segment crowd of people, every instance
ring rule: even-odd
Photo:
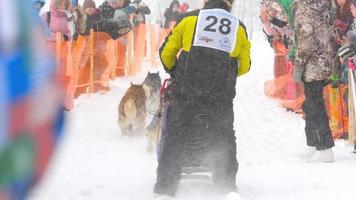
[[[78,1],[62,0],[51,0],[49,1],[37,0],[33,2],[33,10],[40,15],[51,33],[61,32],[65,40],[69,40],[78,35],[88,35],[90,28],[97,32],[107,32],[113,39],[117,39],[127,33],[129,27],[136,27],[142,24],[146,24],[146,16],[150,15],[151,11],[148,5],[147,5],[141,0],[105,0],[101,5],[97,6],[94,0],[84,0],[81,6]],[[173,0],[168,8],[164,11],[164,22],[160,25],[165,28],[169,28],[172,22],[176,22],[179,16],[189,10],[189,4],[185,3],[181,3],[177,0]]]
[[[261,0],[260,18],[263,25],[263,30],[269,42],[275,53],[274,74],[274,80],[265,86],[266,94],[278,99],[285,108],[297,112],[302,112],[306,121],[306,127],[307,143],[309,148],[306,153],[307,157],[314,155],[312,159],[320,159],[333,160],[331,149],[334,145],[333,138],[348,138],[355,145],[356,125],[354,104],[355,92],[354,73],[355,67],[354,63],[356,51],[355,34],[356,0]]]
[[[78,1],[62,0],[50,0],[45,2],[41,0],[35,0],[32,5],[33,10],[40,20],[47,35],[45,39],[51,51],[57,59],[57,64],[59,67],[66,93],[66,98],[65,109],[70,110],[74,107],[73,99],[83,93],[87,92],[90,73],[89,68],[91,64],[94,66],[94,87],[93,92],[99,91],[104,92],[109,90],[109,78],[119,76],[135,74],[141,70],[143,61],[146,57],[150,59],[153,66],[158,66],[158,54],[159,48],[165,37],[173,27],[180,16],[189,10],[189,5],[175,0],[172,1],[170,6],[166,9],[163,16],[159,16],[160,20],[147,20],[147,16],[151,15],[151,8],[141,0],[106,0],[100,5],[96,5],[95,0],[85,0],[79,5]],[[90,36],[93,36],[94,45],[90,50]],[[94,59],[90,62],[90,55],[94,55]],[[155,19],[158,17],[150,17],[150,19]],[[113,76],[111,71],[115,71]],[[150,37],[147,36],[149,32]]]

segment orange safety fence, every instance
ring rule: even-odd
[[[347,94],[347,86],[342,84],[339,87],[335,88],[331,87],[331,85],[327,86],[324,91],[324,98],[329,116],[329,122],[334,138],[347,137],[347,135],[343,135],[348,132],[349,125],[348,116],[348,106],[347,101],[345,98]]]
[[[130,75],[136,75],[140,70],[141,72],[142,62],[146,54],[147,49],[146,40],[146,25],[144,24],[139,24],[139,25],[133,28],[133,38],[134,42],[133,49],[134,53],[133,60],[133,64],[132,69]]]
[[[111,75],[113,80],[114,78],[126,75],[125,68],[126,70],[127,63],[126,65],[127,60],[127,56],[126,54],[128,47],[127,49],[128,38],[129,37],[125,36],[123,38],[118,40],[117,45],[117,58],[118,58],[116,66],[115,73]]]
[[[69,42],[65,42],[61,34],[59,32],[56,36],[56,41],[48,41],[47,44],[49,48],[49,49],[52,53],[52,55],[56,57],[56,67],[58,74],[58,79],[60,84],[64,89],[65,92],[71,80],[71,73],[73,72],[71,66],[65,67],[63,67],[67,65],[67,55],[71,52],[67,50],[72,46],[67,44]],[[67,93],[65,93],[65,99],[64,106],[70,110],[73,106],[73,100],[69,98]]]
[[[159,46],[162,42],[161,37],[165,37],[168,31],[155,25],[141,24],[126,35],[114,41],[107,33],[101,32],[91,32],[89,36],[78,36],[77,40],[64,41],[61,33],[57,33],[56,42],[47,41],[47,43],[54,56],[56,57],[58,74],[60,82],[66,92],[65,95],[65,108],[69,110],[73,108],[73,99],[84,93],[90,93],[109,90],[109,80],[118,77],[128,75],[134,75],[138,73],[142,70],[142,64],[144,59],[148,59],[153,67],[159,66],[158,52]]]
[[[295,83],[292,78],[293,64],[287,58],[288,54],[288,50],[282,42],[278,40],[274,40],[272,44],[275,53],[274,66],[274,79],[265,82],[265,86],[264,89],[265,95],[270,97],[276,99],[281,105],[289,110],[292,110],[298,113],[302,113],[302,106],[304,101],[304,97],[303,86]]]
[[[302,113],[302,107],[305,97],[304,98],[303,86],[295,83],[292,77],[292,67],[293,69],[292,63],[289,61],[287,61],[284,67],[280,67],[282,72],[282,70],[287,72],[285,75],[279,76],[272,80],[266,81],[264,89],[265,91],[265,95],[270,97],[276,99],[281,105],[289,110],[292,110],[298,113]],[[275,72],[279,72],[275,68]]]
[[[159,47],[161,44],[160,34],[161,30],[160,26],[156,24],[150,24],[149,27],[150,48],[150,58],[151,64],[152,66],[157,68],[159,65]]]
[[[111,71],[113,67],[117,66],[113,64],[117,59],[117,55],[113,55],[115,53],[107,52],[113,50],[110,47],[111,43],[109,42],[110,38],[106,33],[100,32],[92,32],[89,37],[86,37],[85,44],[86,42],[85,49],[81,57],[79,57],[80,61],[80,65],[78,73],[78,81],[77,90],[75,94],[75,98],[81,94],[89,92],[90,93],[109,89],[109,80]]]

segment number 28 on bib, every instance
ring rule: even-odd
[[[199,14],[196,28],[195,33],[194,42],[193,46],[197,46],[211,48],[223,51],[230,53],[233,51],[236,44],[236,35],[237,27],[239,23],[237,18],[228,12],[222,9],[208,9],[206,10],[201,10]]]

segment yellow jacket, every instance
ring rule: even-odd
[[[195,11],[184,17],[180,20],[172,30],[170,34],[162,45],[160,49],[160,57],[163,64],[166,70],[168,71],[172,70],[176,63],[177,57],[180,50],[187,52],[191,50],[195,33],[195,30],[198,17],[199,11]],[[246,28],[242,22],[240,21],[238,28],[236,32],[237,36],[237,40],[236,45],[233,51],[230,55],[231,58],[236,58],[238,62],[238,69],[237,76],[241,76],[249,71],[251,66],[250,51],[251,45],[247,35]]]

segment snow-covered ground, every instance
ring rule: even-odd
[[[235,100],[235,125],[238,147],[238,158],[240,165],[237,180],[239,191],[244,200],[349,200],[356,200],[356,156],[350,153],[352,147],[344,142],[338,140],[335,150],[336,162],[327,164],[308,164],[296,156],[305,148],[304,122],[300,117],[282,108],[274,101],[264,96],[263,91],[264,82],[272,77],[273,52],[261,35],[253,40],[252,57],[253,66],[250,73],[243,77],[239,78],[237,85],[237,96]],[[146,145],[144,137],[140,138],[120,138],[120,128],[116,125],[117,115],[117,106],[123,94],[131,82],[138,83],[144,79],[146,72],[136,77],[120,78],[113,82],[113,90],[105,94],[94,94],[89,97],[85,95],[76,100],[76,106],[74,110],[68,113],[66,133],[46,176],[30,196],[29,200],[152,200],[152,189],[155,182],[155,171],[157,164],[155,155],[146,153]],[[222,200],[223,197],[215,195],[211,192],[209,181],[182,181],[175,200]]]

